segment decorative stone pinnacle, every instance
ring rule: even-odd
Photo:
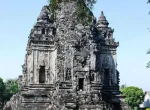
[[[102,10],[101,13],[101,17],[104,17],[104,14]]]
[[[47,6],[43,6],[43,7],[37,20],[40,22],[44,21],[48,21],[49,19],[48,13],[47,10]]]
[[[104,15],[103,11],[101,11],[101,14],[97,23],[97,27],[104,28],[104,27],[108,27],[109,24],[108,21],[107,21],[105,16]]]
[[[107,21],[105,16],[104,15],[103,11],[101,11],[101,14],[99,20],[103,21]]]

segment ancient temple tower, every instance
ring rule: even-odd
[[[31,31],[31,33],[29,37],[27,48],[27,52],[25,60],[25,64],[24,64],[26,71],[24,74],[24,82],[26,82],[26,85],[43,83],[46,84],[50,84],[54,83],[56,73],[55,72],[56,53],[57,53],[55,44],[54,39],[55,32],[56,30],[52,22],[49,18],[48,13],[46,10],[46,6],[44,7],[43,7],[41,12],[34,27]]]
[[[114,30],[108,26],[109,24],[104,15],[102,11],[100,17],[97,22],[93,15],[93,22],[90,24],[85,26],[78,23],[74,16],[76,4],[75,2],[66,3],[62,2],[60,5],[60,9],[57,13],[56,19],[55,21],[51,19],[52,14],[48,12],[46,5],[43,7],[39,16],[36,23],[30,33],[27,46],[27,52],[25,58],[25,62],[23,66],[23,76],[19,76],[19,90],[18,94],[14,95],[10,101],[5,106],[4,110],[105,110],[122,110],[121,105],[122,100],[120,95],[119,86],[119,73],[117,69],[116,50],[120,43],[114,41],[113,34]]]

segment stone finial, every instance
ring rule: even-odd
[[[101,15],[100,16],[101,18],[105,17],[103,11],[101,11]]]
[[[104,15],[103,11],[101,11],[101,14],[98,20],[97,24],[97,28],[107,28],[109,24],[108,21],[107,21],[105,16]]]
[[[47,6],[43,6],[43,7],[37,20],[39,21],[37,22],[49,22],[49,18],[47,8]]]
[[[107,21],[105,16],[104,15],[103,11],[101,11],[101,14],[99,18],[99,21]]]

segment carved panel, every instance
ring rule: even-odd
[[[66,73],[66,80],[71,80],[72,78],[71,69],[69,68],[67,68]]]

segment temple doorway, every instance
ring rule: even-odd
[[[83,91],[84,87],[84,78],[79,78],[79,91]]]
[[[39,83],[45,83],[45,66],[40,66],[39,75]]]

